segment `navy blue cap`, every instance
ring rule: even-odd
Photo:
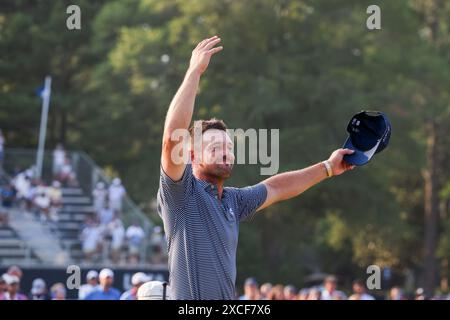
[[[352,117],[348,124],[347,129],[349,136],[342,147],[356,151],[352,155],[344,155],[344,159],[348,164],[360,166],[368,163],[373,156],[385,149],[388,145],[391,133],[391,125],[386,115],[378,111],[362,111]]]
[[[249,279],[248,277],[245,281],[245,284],[243,285],[247,286],[251,285],[258,286],[258,284],[255,278],[251,277]]]

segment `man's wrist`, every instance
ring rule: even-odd
[[[190,76],[199,77],[200,79],[201,73],[198,69],[189,67],[186,73],[187,78],[188,77]]]
[[[327,177],[331,177],[333,176],[333,172],[331,162],[328,160],[323,161],[322,163],[324,166],[326,171]]]

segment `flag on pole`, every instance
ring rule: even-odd
[[[45,83],[43,87],[38,88],[36,93],[42,100],[42,107],[41,120],[39,134],[39,142],[37,151],[36,160],[37,178],[41,178],[44,158],[45,143],[46,129],[48,116],[49,106],[51,91],[51,77],[47,76],[45,79]]]

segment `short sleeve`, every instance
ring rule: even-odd
[[[180,180],[174,182],[166,173],[161,166],[160,173],[160,181],[158,193],[158,212],[161,216],[161,205],[167,207],[176,209],[180,209],[184,207],[186,203],[188,198],[192,192],[193,186],[193,176],[191,163],[185,166],[185,170]]]
[[[238,215],[239,221],[247,220],[251,219],[256,212],[259,207],[264,203],[267,197],[267,191],[266,187],[262,182],[253,186],[242,188],[236,189],[236,193],[238,209]]]

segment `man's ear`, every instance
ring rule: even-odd
[[[195,154],[193,149],[191,148],[189,151],[190,155],[191,163],[194,163],[194,154]]]

